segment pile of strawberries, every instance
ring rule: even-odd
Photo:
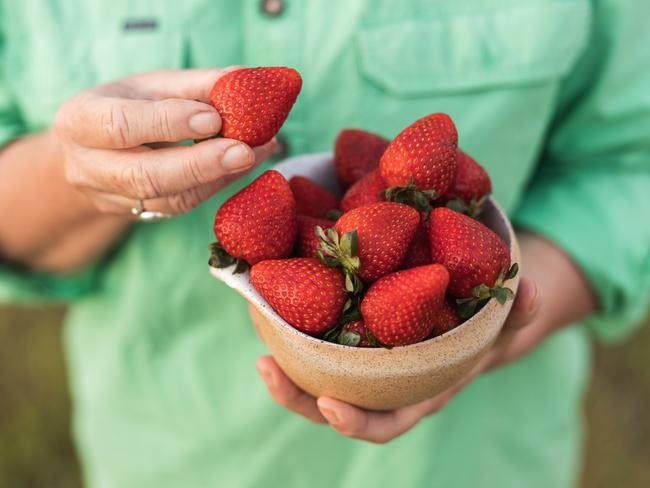
[[[278,171],[269,170],[223,204],[216,214],[214,229],[218,241],[211,245],[211,265],[219,268],[236,264],[235,273],[250,269],[250,280],[256,289],[286,322],[306,334],[353,347],[400,346],[416,343],[447,332],[472,315],[493,298],[503,304],[514,295],[503,283],[517,274],[517,263],[512,264],[509,249],[500,237],[478,220],[482,204],[491,192],[491,182],[483,167],[457,147],[457,131],[450,117],[437,112],[413,122],[392,141],[359,129],[343,129],[335,143],[334,167],[343,193],[342,198],[304,177],[296,176],[287,181]],[[236,107],[237,117],[229,117],[227,112],[219,110],[231,134],[254,134],[257,145],[270,140],[283,123],[300,90],[296,71],[285,68],[254,68],[235,71],[218,80],[212,93],[212,102],[231,98],[230,106]],[[228,76],[236,77],[238,86],[265,90],[263,100],[277,100],[276,106],[266,103],[263,119],[272,122],[266,132],[246,126],[255,118],[244,115],[258,110],[254,96],[239,97]]]

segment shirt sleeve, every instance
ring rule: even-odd
[[[613,339],[623,336],[641,322],[647,312],[650,299],[650,49],[650,36],[641,19],[650,18],[650,3],[645,0],[593,1],[593,23],[589,47],[563,86],[560,94],[558,114],[549,132],[547,144],[538,169],[513,219],[516,225],[532,230],[559,244],[583,270],[600,300],[600,310],[587,321],[602,339]]]
[[[67,302],[86,294],[93,289],[97,275],[97,268],[87,269],[80,273],[67,276],[62,276],[40,273],[32,273],[5,262],[0,254],[0,304],[12,302],[29,303],[46,301]],[[7,74],[11,71],[5,56],[4,20],[1,3],[0,5],[0,152],[9,143],[28,132],[15,99],[12,95],[12,91]],[[0,226],[3,221],[0,217]]]

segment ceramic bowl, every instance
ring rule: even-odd
[[[445,334],[417,344],[389,349],[381,348],[356,348],[331,343],[306,335],[287,324],[258,293],[250,282],[248,273],[232,275],[232,267],[222,269],[210,268],[212,274],[242,295],[251,305],[251,312],[257,331],[282,369],[302,389],[314,396],[329,396],[367,409],[384,410],[406,406],[434,396],[458,382],[475,365],[496,339],[512,306],[512,300],[501,305],[492,299],[472,318]],[[292,158],[274,167],[288,179],[295,175],[303,175],[334,191],[339,191],[330,154],[314,154]],[[509,246],[513,262],[520,262],[518,243],[509,220],[503,210],[490,198],[486,203],[482,217],[483,222],[500,236]],[[516,277],[506,283],[515,293],[520,278]]]

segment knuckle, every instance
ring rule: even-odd
[[[158,133],[157,137],[162,141],[173,141],[175,133],[173,125],[173,118],[169,108],[164,103],[157,102],[154,107],[155,126]]]
[[[185,161],[184,170],[189,181],[190,181],[196,186],[209,182],[209,178],[203,173],[202,168],[202,164],[199,155],[195,154],[188,157]]]
[[[128,190],[137,198],[144,199],[154,198],[160,196],[160,190],[155,178],[149,169],[142,163],[140,162],[135,164],[127,166],[123,169],[120,175],[121,185]]]
[[[108,139],[110,144],[116,147],[126,147],[128,144],[129,138],[132,128],[130,125],[126,109],[121,104],[115,104],[102,114],[100,118],[100,123],[101,127]]]
[[[168,198],[168,202],[170,207],[174,213],[185,213],[189,212],[198,206],[202,201],[201,194],[195,189],[192,189],[173,195]]]

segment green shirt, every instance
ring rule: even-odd
[[[650,18],[650,3],[644,0],[303,0],[286,0],[284,12],[275,18],[264,14],[258,0],[112,1],[56,0],[1,1],[0,143],[50,126],[56,110],[66,98],[87,87],[138,71],[172,68],[242,65],[289,65],[303,74],[304,90],[282,131],[293,155],[330,149],[337,132],[345,127],[362,127],[391,137],[416,118],[435,111],[450,113],[459,128],[461,146],[485,165],[492,176],[495,195],[517,223],[543,234],[566,250],[583,269],[600,298],[601,309],[590,326],[605,338],[623,335],[639,321],[650,298],[650,41],[644,19]],[[575,482],[580,456],[581,401],[590,364],[586,327],[576,326],[554,335],[523,360],[476,380],[444,409],[392,443],[380,446],[343,438],[325,426],[314,425],[272,403],[253,365],[264,349],[250,325],[243,299],[210,277],[206,263],[213,216],[221,201],[246,182],[240,182],[190,213],[167,222],[136,226],[103,262],[74,277],[27,275],[5,265],[0,271],[0,301],[72,300],[65,337],[75,409],[74,429],[89,487],[354,487],[363,486],[543,488],[568,487]]]

